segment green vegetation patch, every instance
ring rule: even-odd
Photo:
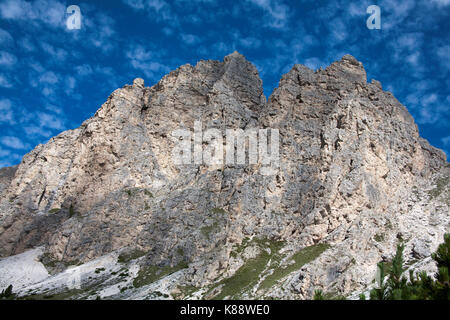
[[[132,260],[138,259],[146,254],[146,252],[139,249],[136,249],[130,252],[122,253],[121,253],[118,258],[118,262],[121,263],[126,263]]]
[[[153,195],[149,190],[145,189],[144,190],[144,194],[150,197],[151,198],[155,197]]]
[[[214,223],[208,226],[205,226],[201,228],[201,232],[205,237],[210,238],[210,235],[213,233],[218,232],[220,228],[219,229],[219,224],[216,220]]]
[[[162,267],[150,265],[151,266],[145,266],[141,267],[136,277],[133,281],[133,287],[138,288],[147,285],[159,280],[164,277],[168,275],[172,274],[182,269],[187,268],[187,262],[182,262],[177,265],[172,267],[170,266]]]
[[[220,208],[215,208],[211,209],[211,211],[214,215],[210,217],[214,222],[210,225],[204,226],[200,229],[201,233],[207,238],[209,239],[212,234],[220,231],[220,224],[223,223],[223,219],[226,212],[224,209]]]
[[[324,251],[331,247],[329,244],[318,244],[305,248],[294,254],[290,259],[295,262],[284,267],[280,267],[274,270],[274,272],[266,277],[263,281],[260,286],[261,289],[268,289],[275,285],[278,281],[291,273],[300,269],[304,265],[314,260],[320,256]]]
[[[15,294],[13,292],[13,287],[14,286],[10,285],[8,287],[0,292],[0,300],[11,300],[15,299]]]
[[[260,275],[266,268],[272,258],[280,258],[278,255],[279,250],[283,247],[284,242],[271,240],[263,240],[257,239],[249,243],[247,242],[243,245],[246,247],[253,243],[257,244],[261,248],[261,252],[257,257],[247,260],[244,265],[239,268],[234,275],[229,278],[223,280],[214,287],[222,286],[220,293],[213,298],[220,300],[226,297],[235,298],[253,286],[257,284]],[[270,249],[270,254],[266,249]]]
[[[39,259],[40,261],[44,266],[50,274],[52,274],[56,271],[61,271],[61,269],[65,269],[70,266],[77,266],[83,264],[82,262],[78,260],[66,261],[62,261],[58,260],[53,256],[49,253],[46,252],[41,255]]]
[[[75,211],[72,204],[71,203],[69,210],[69,217],[71,217],[75,215]]]
[[[428,192],[429,195],[431,199],[438,197],[449,184],[450,182],[450,177],[449,175],[447,176],[437,179],[436,183],[436,187]]]
[[[315,300],[346,300],[346,297],[334,291],[332,291],[325,293],[324,294],[322,290],[315,290],[313,298]]]
[[[49,209],[48,213],[53,214],[58,212],[62,209],[58,208],[54,208],[50,210]]]
[[[230,253],[230,256],[235,258],[239,256],[245,249],[247,247],[252,243],[250,239],[251,238],[246,237],[238,247]]]
[[[384,234],[377,234],[374,236],[374,240],[377,242],[384,242],[385,238]]]
[[[213,208],[212,211],[213,213],[218,214],[226,214],[226,211],[224,209],[220,208]]]
[[[70,290],[53,294],[45,294],[47,293],[39,294],[33,294],[19,298],[22,300],[68,300],[76,297],[82,294],[86,294],[86,291],[81,289],[72,289]]]
[[[104,269],[106,268],[96,268],[95,271],[96,274],[98,274],[106,270]]]
[[[136,188],[131,188],[123,191],[126,192],[129,197],[133,197],[142,192],[147,196],[151,198],[155,197],[153,195],[148,189],[135,187]]]
[[[172,294],[172,297],[176,300],[183,299],[190,296],[199,289],[199,288],[189,285],[187,286],[178,286],[178,291],[179,289],[180,293],[174,294]]]
[[[383,263],[378,263],[378,269],[377,280],[378,286],[370,291],[370,300],[450,300],[449,280],[450,258],[450,234],[444,234],[444,242],[439,245],[437,251],[431,255],[435,262],[438,272],[430,276],[424,271],[415,274],[413,270],[409,269],[409,279],[404,274],[407,269],[404,264],[403,253],[405,246],[402,242],[398,244],[396,253],[392,260],[391,268],[387,269]]]

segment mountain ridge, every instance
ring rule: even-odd
[[[2,199],[0,203],[0,256],[5,257],[43,246],[42,262],[48,266],[51,273],[62,272],[68,264],[89,263],[120,252],[143,252],[134,265],[139,270],[132,280],[136,290],[159,278],[148,270],[158,269],[163,276],[169,270],[181,277],[168,292],[176,291],[178,285],[200,288],[199,297],[239,297],[310,298],[315,287],[346,294],[366,288],[372,281],[377,263],[392,252],[399,237],[407,240],[407,251],[426,260],[448,230],[448,181],[438,196],[431,199],[425,190],[448,175],[448,165],[445,154],[420,137],[417,126],[406,108],[374,80],[368,84],[364,66],[349,54],[324,69],[315,71],[297,64],[281,78],[279,85],[266,100],[257,68],[236,51],[220,61],[199,61],[196,66],[184,65],[169,73],[152,87],[145,87],[142,78],[114,91],[103,105],[77,129],[65,131],[26,155],[12,177],[11,173],[0,176]],[[173,163],[171,133],[180,128],[193,129],[195,121],[201,121],[203,129],[277,128],[280,134],[280,163],[276,175],[261,175],[260,165],[225,165],[217,167],[202,165],[177,165]],[[259,258],[266,268],[258,269],[260,279],[252,279],[240,292],[231,292],[228,286]],[[286,274],[278,271],[289,265],[289,259],[303,261],[301,250],[327,244],[317,252],[318,256]],[[269,285],[270,274],[281,277]],[[422,200],[415,199],[414,186]]]

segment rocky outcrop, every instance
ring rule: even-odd
[[[144,252],[140,267],[155,266],[163,268],[185,267],[181,283],[199,288],[215,288],[200,295],[206,298],[226,292],[226,281],[245,269],[246,263],[279,252],[280,262],[274,265],[271,257],[257,282],[228,297],[251,297],[310,298],[314,288],[346,294],[365,287],[373,280],[376,263],[393,252],[398,237],[406,240],[415,259],[428,257],[449,228],[448,204],[445,200],[448,179],[439,195],[431,200],[427,191],[439,177],[449,176],[445,155],[420,137],[412,116],[389,92],[383,91],[380,82],[367,83],[365,70],[360,62],[348,55],[323,70],[314,71],[298,64],[280,80],[279,86],[266,102],[257,69],[236,51],[221,61],[201,61],[195,66],[185,65],[170,73],[152,88],[145,87],[142,79],[115,91],[95,114],[77,129],[64,132],[25,156],[11,181],[2,179],[0,210],[0,254],[4,257],[43,245],[46,259],[57,261],[55,273],[69,263],[83,263],[119,250]],[[171,133],[180,128],[194,131],[195,121],[201,121],[202,129],[215,128],[225,135],[226,129],[270,128],[280,130],[279,168],[270,174],[261,172],[262,163],[242,165],[175,164],[172,157],[175,142]],[[327,243],[323,254],[260,288],[261,282],[284,265],[291,266],[290,259],[303,249]],[[419,191],[422,200],[412,198]]]
[[[11,181],[14,177],[15,173],[17,169],[17,166],[11,166],[13,167],[8,167],[0,168],[0,192],[1,192],[10,185]]]

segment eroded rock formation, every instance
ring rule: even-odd
[[[64,263],[83,263],[118,250],[145,252],[141,265],[165,267],[184,266],[184,274],[180,283],[201,288],[220,283],[233,275],[250,260],[262,255],[275,242],[280,249],[280,263],[273,266],[272,274],[303,248],[327,243],[326,250],[319,256],[261,289],[260,283],[252,283],[233,297],[310,298],[315,288],[347,294],[364,288],[373,280],[377,263],[393,252],[398,238],[406,241],[411,259],[427,259],[449,228],[448,167],[445,155],[422,139],[411,115],[378,81],[367,82],[365,70],[360,62],[348,55],[323,70],[315,71],[297,64],[285,75],[267,102],[256,68],[236,51],[220,61],[200,61],[196,66],[184,65],[167,75],[152,87],[145,87],[142,79],[115,91],[93,116],[76,129],[64,132],[27,154],[17,168],[0,176],[0,255],[4,257],[45,245],[45,258],[61,262],[60,271]],[[194,129],[194,121],[201,121],[203,129],[216,128],[225,133],[225,129],[278,128],[280,136],[280,168],[274,175],[261,175],[260,165],[176,165],[172,159],[173,141],[170,133],[179,128]],[[446,181],[437,196],[429,196],[437,181]],[[206,290],[200,295],[207,298],[221,293],[221,285],[214,290]],[[271,273],[269,267],[261,271],[261,282]],[[267,243],[262,245],[251,244],[255,238]]]

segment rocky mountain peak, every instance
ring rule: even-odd
[[[144,88],[145,86],[145,84],[144,79],[140,78],[137,78],[133,80],[133,86],[140,88]]]
[[[367,75],[362,63],[352,56],[348,54],[343,56],[341,60],[333,63],[329,67],[325,68],[328,73],[333,74],[337,77],[345,77],[353,81],[361,83],[367,83]]]
[[[266,102],[257,68],[236,51],[220,61],[209,60],[182,66],[165,76],[153,87],[145,87],[143,78],[134,79],[133,84],[114,91],[94,116],[76,129],[64,132],[27,154],[17,168],[1,172],[0,229],[0,255],[6,257],[40,246],[44,247],[44,260],[53,264],[52,272],[62,271],[67,264],[84,263],[120,252],[139,252],[143,254],[135,262],[138,269],[183,270],[177,282],[187,286],[216,288],[203,297],[211,297],[222,293],[217,285],[254,259],[267,259],[265,268],[254,273],[263,278],[283,270],[292,270],[270,285],[260,288],[256,281],[248,284],[236,297],[266,296],[287,298],[307,298],[318,287],[347,294],[370,284],[378,261],[393,251],[399,234],[406,240],[409,251],[432,252],[448,228],[448,182],[431,198],[425,190],[434,190],[437,181],[448,179],[448,166],[444,153],[434,148],[420,137],[412,116],[398,101],[377,82],[367,83],[365,69],[354,57],[347,55],[323,70],[313,70],[297,64],[281,79],[278,87]],[[204,163],[176,164],[172,156],[176,142],[171,134],[179,128],[193,132],[195,123],[200,123],[203,132],[212,127],[225,134],[227,129],[273,129],[279,131],[279,164],[273,174],[261,174],[262,163],[208,165]],[[316,258],[303,266],[284,268],[306,248],[320,249]],[[271,253],[283,259],[272,259]]]

